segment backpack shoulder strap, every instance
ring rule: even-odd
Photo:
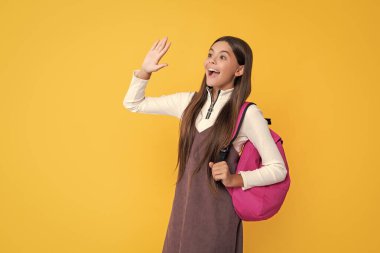
[[[229,152],[231,145],[236,138],[238,133],[240,129],[246,112],[249,106],[255,104],[253,105],[257,105],[254,103],[245,101],[242,106],[239,112],[238,117],[233,133],[233,137],[228,145],[224,148],[220,150],[219,157],[217,161],[217,162],[220,161],[225,160]],[[269,118],[265,118],[270,126],[271,123],[271,119]]]
[[[233,135],[233,137],[231,141],[229,142],[231,143],[235,140],[240,129],[242,125],[243,120],[245,116],[245,114],[249,106],[253,105],[257,105],[253,102],[251,102],[245,101],[242,106],[238,115],[238,117],[235,128],[234,129],[232,137]],[[269,126],[270,124],[271,126],[271,119],[269,118],[265,118],[267,121]]]

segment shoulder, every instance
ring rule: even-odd
[[[260,118],[264,118],[263,112],[259,106],[255,104],[250,104],[247,109],[245,114],[245,118],[255,119]]]
[[[252,104],[247,108],[242,124],[242,132],[246,133],[255,130],[255,131],[264,128],[268,128],[268,123],[264,116],[262,109],[258,106],[254,104]]]

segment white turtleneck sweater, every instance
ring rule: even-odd
[[[252,187],[268,185],[280,182],[285,179],[287,171],[282,157],[270,133],[267,121],[263,116],[262,112],[257,105],[250,105],[247,110],[241,127],[237,137],[232,144],[235,149],[240,153],[244,143],[249,139],[254,145],[258,151],[262,159],[262,167],[251,171],[240,171],[239,173],[242,177],[244,185],[241,190],[246,190]],[[139,70],[137,69],[132,72],[132,79],[128,90],[123,101],[123,106],[132,112],[136,112],[150,114],[168,115],[173,116],[181,120],[182,113],[186,108],[195,92],[179,92],[171,94],[154,97],[145,96],[145,90],[149,80],[138,78],[135,73]],[[229,98],[234,88],[221,90],[214,104],[213,110],[209,116],[206,116],[211,103],[212,94],[210,89],[207,89],[208,93],[208,98],[197,118],[195,125],[199,133],[213,125],[220,111]]]

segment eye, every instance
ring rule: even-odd
[[[223,56],[225,60],[226,58],[226,57],[222,55],[221,57],[223,60]]]
[[[211,55],[211,53],[209,53],[208,56],[209,58]]]

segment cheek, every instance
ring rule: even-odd
[[[233,73],[230,67],[228,66],[223,66],[221,69],[221,71],[224,77],[225,76],[230,76],[231,74],[232,73]]]
[[[236,68],[234,66],[230,65],[225,65],[227,66],[224,66],[225,73],[228,75],[234,75]]]

